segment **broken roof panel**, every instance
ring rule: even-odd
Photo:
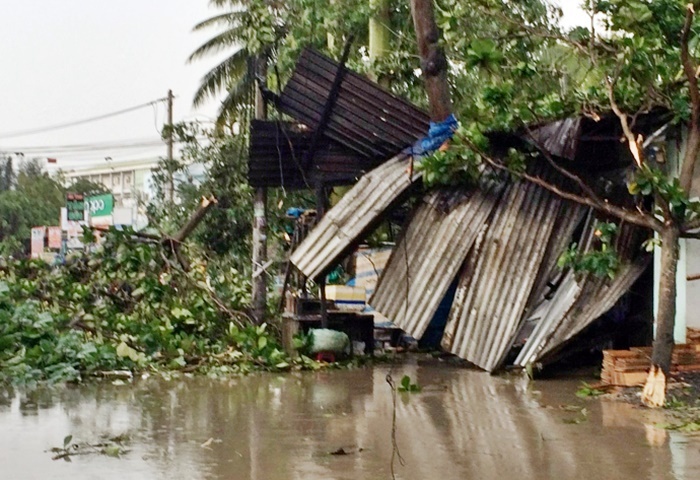
[[[345,68],[342,82],[330,117],[324,129],[325,136],[368,158],[383,159],[393,156],[425,135],[429,127],[429,118],[426,112],[384,90],[375,83]],[[313,129],[318,128],[339,67],[338,63],[311,49],[305,49],[300,56],[293,74],[277,102],[277,108]]]
[[[524,181],[511,184],[496,208],[493,218],[481,241],[475,245],[465,263],[443,338],[442,347],[488,371],[493,371],[499,367],[510,348],[520,325],[527,302],[534,287],[551,235],[558,216],[567,212],[561,208],[564,201],[536,185]]]
[[[621,267],[613,279],[596,277],[589,275],[578,278],[572,272],[568,273],[552,298],[542,303],[531,316],[537,318],[537,325],[513,364],[523,366],[543,359],[584,329],[612,308],[642,274],[648,265],[651,256],[637,253],[645,230],[626,224],[620,228],[617,248],[622,258]],[[594,217],[591,214],[584,236],[589,249],[594,236]]]
[[[394,249],[373,296],[369,302],[372,307],[415,338],[420,338],[429,324],[476,238],[497,202],[499,195],[496,189],[486,190],[475,189],[471,191],[435,192],[426,195],[402,234],[402,238]]]
[[[292,254],[290,260],[308,278],[318,278],[330,269],[354,248],[373,227],[383,218],[384,213],[399,202],[421,174],[412,171],[408,155],[400,154],[363,176],[320,221]]]
[[[578,117],[568,118],[548,123],[536,128],[531,129],[525,136],[526,139],[531,139],[541,146],[551,155],[567,159],[572,161],[575,160],[583,124],[582,117]]]
[[[363,174],[376,166],[377,162],[361,156],[334,141],[323,138],[315,149],[313,167],[306,172],[302,167],[302,161],[312,142],[312,131],[304,125],[287,122],[252,120],[251,125],[251,137],[250,141],[248,179],[252,187],[313,188],[318,180],[327,185],[352,184]]]
[[[590,212],[590,208],[571,202],[565,202],[562,207],[562,212],[557,217],[539,272],[524,314],[526,317],[546,299],[551,297],[553,289],[562,282],[564,273],[558,265],[559,258],[572,241],[575,230],[581,226]]]
[[[592,171],[623,167],[631,164],[633,160],[629,151],[621,139],[623,135],[618,117],[611,112],[599,117],[581,116],[562,119],[524,129],[518,136],[526,141],[536,143],[541,148],[553,156],[575,162],[576,166]],[[636,134],[640,134],[645,138],[671,120],[669,113],[661,108],[635,117],[634,128]]]

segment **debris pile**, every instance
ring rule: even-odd
[[[651,360],[652,347],[633,347],[628,350],[604,350],[601,377],[602,384],[621,386],[635,386],[645,384]],[[700,330],[688,329],[687,339],[688,343],[675,346],[672,357],[672,373],[695,372],[700,372]]]

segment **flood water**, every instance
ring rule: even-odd
[[[392,395],[385,381],[388,365],[365,369],[278,375],[263,374],[223,380],[189,378],[167,381],[152,378],[125,385],[103,383],[28,394],[11,393],[0,398],[0,479],[19,479],[249,479],[260,480],[295,479],[390,479]],[[653,425],[664,420],[664,414],[606,400],[583,400],[573,396],[579,381],[552,380],[529,383],[519,377],[493,377],[483,372],[415,363],[393,367],[396,380],[406,373],[424,389],[418,394],[397,394],[396,439],[405,465],[395,464],[396,479],[700,479],[700,437],[659,429]],[[53,461],[49,448],[60,445],[69,433],[77,442],[98,442],[102,435],[130,434],[130,452],[119,458],[97,455],[75,456],[71,462]],[[348,455],[329,455],[341,447]]]

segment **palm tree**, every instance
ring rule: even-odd
[[[225,51],[233,52],[204,76],[193,100],[195,106],[201,105],[207,98],[211,98],[223,90],[227,90],[227,95],[221,102],[217,122],[220,126],[231,118],[236,111],[253,104],[255,82],[256,76],[265,76],[266,66],[273,48],[273,44],[257,46],[254,52],[249,46],[251,28],[260,21],[260,13],[274,17],[280,14],[283,3],[272,0],[210,0],[211,5],[229,10],[201,22],[194,27],[193,32],[211,28],[219,28],[220,32],[196,49],[187,60],[191,62]],[[275,38],[280,39],[284,34],[282,23],[273,21]]]

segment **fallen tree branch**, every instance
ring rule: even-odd
[[[203,196],[198,207],[188,220],[175,235],[170,238],[179,244],[183,242],[201,222],[209,210],[218,203],[216,198],[213,195],[208,198]]]
[[[210,298],[218,308],[220,312],[224,314],[239,327],[244,328],[246,325],[239,319],[242,317],[249,321],[251,324],[255,322],[253,317],[247,312],[228,308],[218,296],[214,290],[208,286],[203,286],[189,276],[187,271],[181,270],[182,273],[190,284],[196,288],[207,293]]]

